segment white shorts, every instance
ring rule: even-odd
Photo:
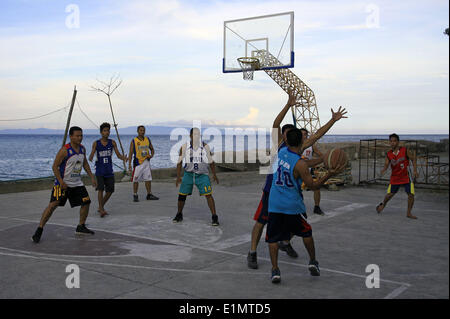
[[[151,169],[149,160],[145,160],[143,163],[135,167],[133,171],[132,178],[132,182],[141,182],[152,181]]]

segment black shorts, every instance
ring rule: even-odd
[[[97,182],[97,186],[96,190],[110,192],[108,193],[113,193],[115,189],[114,187],[115,185],[115,181],[114,176],[107,177],[101,176],[96,176]]]
[[[69,187],[65,190],[61,189],[60,185],[58,185],[53,187],[51,194],[50,202],[59,201],[59,206],[64,206],[69,198],[69,202],[72,208],[78,206],[82,206],[90,204],[91,202],[90,198],[85,186],[73,187]]]
[[[272,243],[281,241],[290,240],[292,234],[302,237],[312,237],[312,230],[311,226],[307,223],[305,218],[300,214],[292,215],[280,213],[269,213],[269,218],[267,228],[266,240],[268,243]]]

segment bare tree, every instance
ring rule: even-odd
[[[93,86],[91,86],[91,90],[105,94],[108,98],[109,103],[113,121],[113,123],[118,139],[122,154],[125,154],[120,138],[119,133],[117,127],[118,125],[115,120],[111,99],[111,96],[115,91],[122,83],[122,78],[121,80],[119,74],[112,76],[109,80],[109,82],[105,82],[100,80],[96,78],[97,82],[99,83],[99,87]],[[124,167],[124,171],[126,171],[126,165],[125,161],[123,161]]]

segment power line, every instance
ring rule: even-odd
[[[7,121],[20,121],[31,120],[41,118],[57,112],[58,112],[67,108],[67,106],[66,106],[51,112],[41,115],[33,117],[28,118],[14,119],[0,119],[0,121],[6,122]]]
[[[87,119],[93,124],[96,128],[99,127],[95,122],[93,122],[81,108],[80,104],[79,103],[77,98],[76,101],[76,102],[81,112],[86,118]]]

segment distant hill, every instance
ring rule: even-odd
[[[6,134],[13,135],[11,134],[22,135],[63,135],[65,130],[59,129],[36,128],[38,129],[4,129],[0,130],[0,134]],[[170,126],[160,126],[146,125],[146,134],[153,135],[170,135],[172,131],[176,128],[182,128],[189,130],[192,128],[187,126],[182,125],[178,127]],[[137,126],[129,126],[131,127],[119,128],[119,134],[128,135],[133,135],[137,133]],[[223,135],[226,128],[236,129],[238,127],[226,126],[210,126],[206,125],[202,126],[202,130],[209,127],[213,127],[219,129]],[[95,135],[99,134],[99,130],[95,129],[84,129],[83,131],[85,135]],[[111,135],[115,135],[115,129],[111,126]],[[256,128],[247,127],[249,128],[243,128],[252,130]]]
[[[65,130],[59,129],[36,128],[38,129],[6,129],[0,130],[0,134],[40,135],[63,135]],[[146,130],[148,134],[159,135],[169,135],[174,128],[175,127],[159,126],[146,126]],[[119,134],[128,135],[132,135],[136,134],[136,125],[131,127],[119,128]],[[95,129],[84,129],[83,132],[87,135],[92,135],[99,134],[99,130]],[[111,131],[111,135],[115,135],[115,130],[112,126]],[[190,129],[189,127],[185,129]]]

